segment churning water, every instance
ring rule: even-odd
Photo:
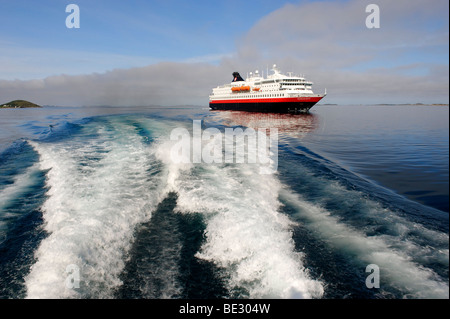
[[[0,110],[0,297],[5,298],[448,298],[448,107],[382,106],[319,106],[306,115],[274,115],[238,112],[211,112],[205,109],[47,108],[36,110]],[[177,142],[170,138],[172,130],[180,127],[192,133],[193,120],[202,120],[203,127],[223,132],[227,128],[274,128],[278,129],[277,170],[271,174],[261,174],[262,163],[196,162],[175,162],[170,154]],[[368,264],[379,267],[379,288],[367,287]]]

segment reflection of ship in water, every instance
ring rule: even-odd
[[[255,129],[265,129],[276,128],[279,134],[284,134],[288,136],[295,137],[303,136],[310,132],[314,131],[318,124],[318,117],[314,114],[309,113],[303,114],[268,113],[263,113],[239,111],[213,111],[214,117],[223,123],[223,125],[230,126],[238,126],[249,127]]]

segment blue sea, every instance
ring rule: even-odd
[[[280,298],[354,299],[449,298],[449,107],[434,105],[316,105],[309,114],[285,115],[208,110],[204,107],[90,107],[46,107],[39,109],[0,109],[0,298],[209,299],[235,298],[242,299]],[[228,129],[277,129],[276,148],[267,149],[276,163],[273,173],[261,173],[262,162],[178,162],[173,160],[174,128],[194,135],[194,121],[201,121],[202,129],[220,135]],[[210,138],[201,140],[209,146]]]

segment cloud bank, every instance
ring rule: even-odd
[[[326,1],[289,4],[262,18],[236,41],[237,51],[232,56],[222,57],[216,65],[205,62],[196,63],[162,62],[142,67],[112,70],[108,72],[82,75],[57,75],[35,80],[0,80],[0,99],[6,101],[20,98],[46,105],[77,106],[103,105],[120,106],[162,105],[207,105],[211,89],[217,85],[230,81],[232,71],[239,71],[243,75],[256,69],[263,70],[275,63],[284,71],[292,71],[303,74],[315,83],[314,92],[321,93],[326,87],[328,94],[325,103],[448,103],[449,82],[448,61],[449,44],[448,25],[448,1],[403,0],[395,1],[381,0],[377,1],[380,11],[380,29],[367,29],[365,22],[367,15],[365,8],[371,1],[354,0],[343,2]]]
[[[200,105],[206,103],[211,83],[218,83],[226,81],[222,74],[229,73],[224,69],[205,63],[183,63],[165,62],[138,68],[112,70],[108,72],[74,76],[64,75],[52,76],[42,79],[23,81],[19,80],[11,81],[0,81],[0,95],[4,100],[19,98],[34,101],[39,104],[65,106],[97,106],[101,105],[116,106],[180,105],[196,104]]]

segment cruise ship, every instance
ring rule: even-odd
[[[244,80],[237,71],[233,73],[233,82],[214,88],[209,98],[209,105],[212,110],[234,110],[256,112],[287,113],[305,113],[326,95],[326,89],[324,94],[314,94],[312,90],[312,82],[308,81],[303,76],[293,76],[291,72],[287,74],[282,74],[275,64],[272,69],[273,73],[269,74],[265,77],[260,75],[258,71],[250,72],[249,76]]]

